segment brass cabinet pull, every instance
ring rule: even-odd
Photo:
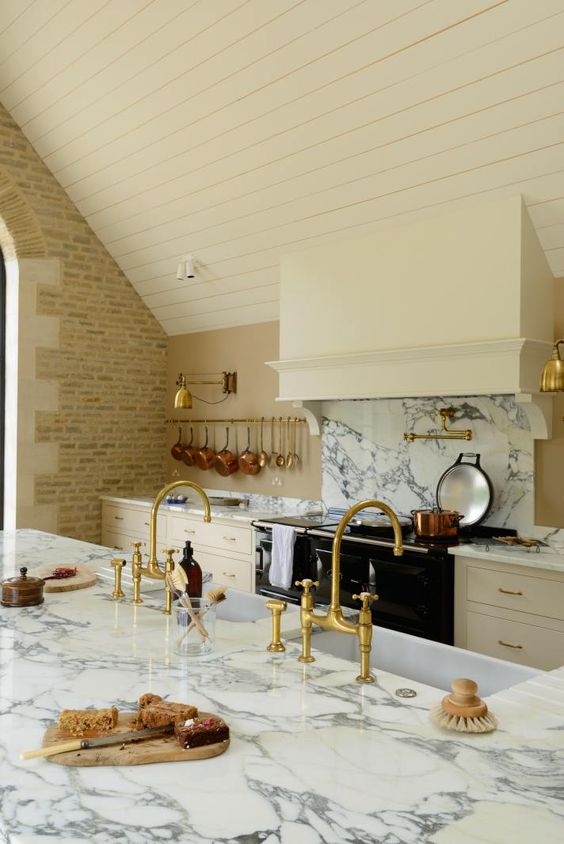
[[[523,596],[523,592],[519,591],[514,591],[505,589],[499,586],[498,591],[501,593],[516,596]]]
[[[236,574],[225,572],[223,572],[223,576],[233,579],[237,578],[236,577]]]
[[[509,643],[502,640],[498,640],[498,644],[512,649],[523,649],[523,645]]]
[[[145,527],[146,526],[150,526],[150,523],[148,522],[144,522]]]
[[[196,530],[190,529],[184,529],[184,533],[188,534],[192,534],[192,535],[196,533]]]
[[[223,536],[223,540],[228,541],[237,541],[237,538],[232,536]]]
[[[114,518],[114,520],[124,521],[124,517],[119,516],[115,515]]]

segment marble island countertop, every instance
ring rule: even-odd
[[[455,556],[460,556],[488,561],[505,563],[551,571],[564,572],[564,552],[545,546],[541,546],[541,550],[537,551],[533,548],[529,549],[522,547],[505,546],[492,543],[488,546],[481,544],[461,544],[449,549],[449,553]]]
[[[47,596],[44,605],[22,609],[0,607],[0,647],[1,787],[0,839],[15,844],[38,844],[49,839],[64,843],[121,841],[139,844],[160,841],[266,844],[425,844],[506,844],[556,844],[564,839],[564,671],[556,670],[488,699],[500,722],[500,731],[484,736],[466,736],[441,731],[429,722],[428,711],[443,696],[439,690],[380,671],[375,686],[360,686],[353,681],[357,665],[322,653],[312,666],[297,663],[298,645],[289,642],[287,654],[273,656],[264,651],[271,634],[269,619],[248,623],[217,622],[217,651],[210,659],[186,662],[172,652],[173,625],[150,600],[141,607],[110,601],[106,584],[88,589]],[[67,768],[44,760],[20,761],[19,752],[40,746],[43,733],[64,707],[106,706],[133,707],[137,696],[150,690],[222,715],[231,726],[232,742],[227,753],[212,760],[131,767]],[[31,531],[0,535],[4,579],[23,565],[87,563],[95,569],[106,566],[113,553],[107,548]],[[393,692],[406,684],[417,691],[417,697],[401,701]]]

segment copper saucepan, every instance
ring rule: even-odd
[[[216,456],[214,465],[216,470],[221,476],[226,477],[237,471],[239,467],[237,457],[229,448],[229,427],[226,427],[226,442],[224,447]]]
[[[416,536],[431,539],[449,538],[458,536],[459,525],[464,516],[457,511],[451,510],[443,510],[437,508],[433,509],[412,510],[413,523]]]
[[[216,456],[215,452],[208,446],[208,441],[209,435],[208,426],[205,426],[205,441],[204,446],[197,451],[195,457],[195,465],[202,470],[208,470],[212,468],[214,464]]]
[[[184,447],[182,443],[182,429],[180,425],[179,428],[178,441],[172,446],[171,450],[171,454],[173,458],[177,460],[181,460],[183,456],[184,452]]]
[[[194,428],[190,427],[190,439],[187,445],[183,447],[182,461],[188,466],[194,466],[196,461],[196,457],[198,450],[193,444],[193,429]]]
[[[262,469],[259,460],[259,456],[250,449],[251,434],[250,433],[250,425],[247,428],[247,446],[241,454],[238,461],[239,468],[244,474],[251,475],[256,475]]]

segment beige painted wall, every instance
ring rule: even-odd
[[[535,447],[535,520],[537,524],[564,528],[564,394],[555,394],[553,408],[553,438],[547,441],[537,441]],[[564,278],[557,278],[555,282],[555,339],[564,338]]]
[[[153,492],[163,483],[165,431],[163,423],[166,389],[166,338],[161,327],[6,111],[0,107],[0,241],[6,260],[20,263],[20,340],[23,344],[18,381],[19,436],[17,461],[9,460],[10,473],[17,473],[18,501],[17,526],[40,528],[87,540],[100,541],[100,495],[104,493],[128,494]],[[7,478],[8,487],[13,490],[16,478]]]
[[[300,410],[287,403],[277,403],[277,374],[263,362],[278,357],[279,327],[277,321],[227,329],[177,336],[169,338],[167,409],[169,417],[182,415],[186,418],[235,418],[285,416],[301,416]],[[266,467],[258,476],[250,477],[238,472],[224,479],[213,470],[205,472],[195,468],[189,468],[170,457],[170,448],[177,438],[178,430],[176,426],[168,425],[167,477],[173,480],[173,471],[208,488],[242,491],[246,493],[315,499],[320,497],[321,474],[319,437],[311,437],[305,423],[302,427],[300,449],[304,459],[296,470],[274,470]],[[200,377],[205,373],[223,372],[236,370],[238,374],[238,392],[219,405],[209,406],[195,399],[191,411],[176,411],[172,408],[176,390],[175,381],[180,371]],[[190,391],[211,401],[221,397],[220,388],[193,385]],[[216,425],[215,430],[215,442],[218,450],[223,447],[225,438],[225,425]],[[238,443],[240,451],[246,446],[246,428],[242,424],[238,429]],[[195,434],[199,445],[203,435],[203,427],[199,426]],[[265,447],[270,452],[270,430]],[[256,448],[256,435],[252,441]]]

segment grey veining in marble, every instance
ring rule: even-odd
[[[353,664],[324,654],[308,667],[297,663],[298,646],[290,642],[285,656],[266,654],[270,622],[218,624],[217,652],[211,659],[186,663],[174,654],[172,623],[148,603],[138,607],[109,600],[101,584],[90,589],[48,596],[43,606],[23,609],[0,608],[0,736],[1,776],[0,838],[12,844],[47,842],[135,842],[175,841],[193,844],[443,844],[507,844],[560,844],[564,827],[564,677],[560,670],[494,695],[490,701],[501,723],[500,731],[484,736],[462,736],[441,731],[429,722],[428,711],[440,696],[437,690],[409,680],[418,697],[402,702],[393,693],[406,680],[381,671],[373,688],[352,683]],[[124,708],[132,707],[138,694],[151,690],[223,715],[231,726],[232,744],[225,755],[207,761],[113,768],[66,768],[41,760],[21,762],[19,752],[39,746],[43,732],[64,707],[105,706],[114,701]],[[95,568],[106,566],[112,554],[109,549],[23,530],[16,535],[0,535],[0,556],[6,577],[23,564],[88,562]]]
[[[523,533],[531,533],[534,518],[533,443],[527,418],[521,407],[509,395],[452,399],[443,398],[323,402],[322,476],[322,499],[326,506],[346,507],[364,498],[378,497],[406,515],[413,509],[434,506],[436,486],[441,475],[455,460],[460,452],[480,453],[482,466],[490,477],[494,488],[494,503],[485,523],[516,528]],[[417,440],[411,444],[403,440],[403,432],[429,433],[439,429],[438,407],[455,406],[457,413],[449,427],[473,430],[472,442],[445,440]]]

